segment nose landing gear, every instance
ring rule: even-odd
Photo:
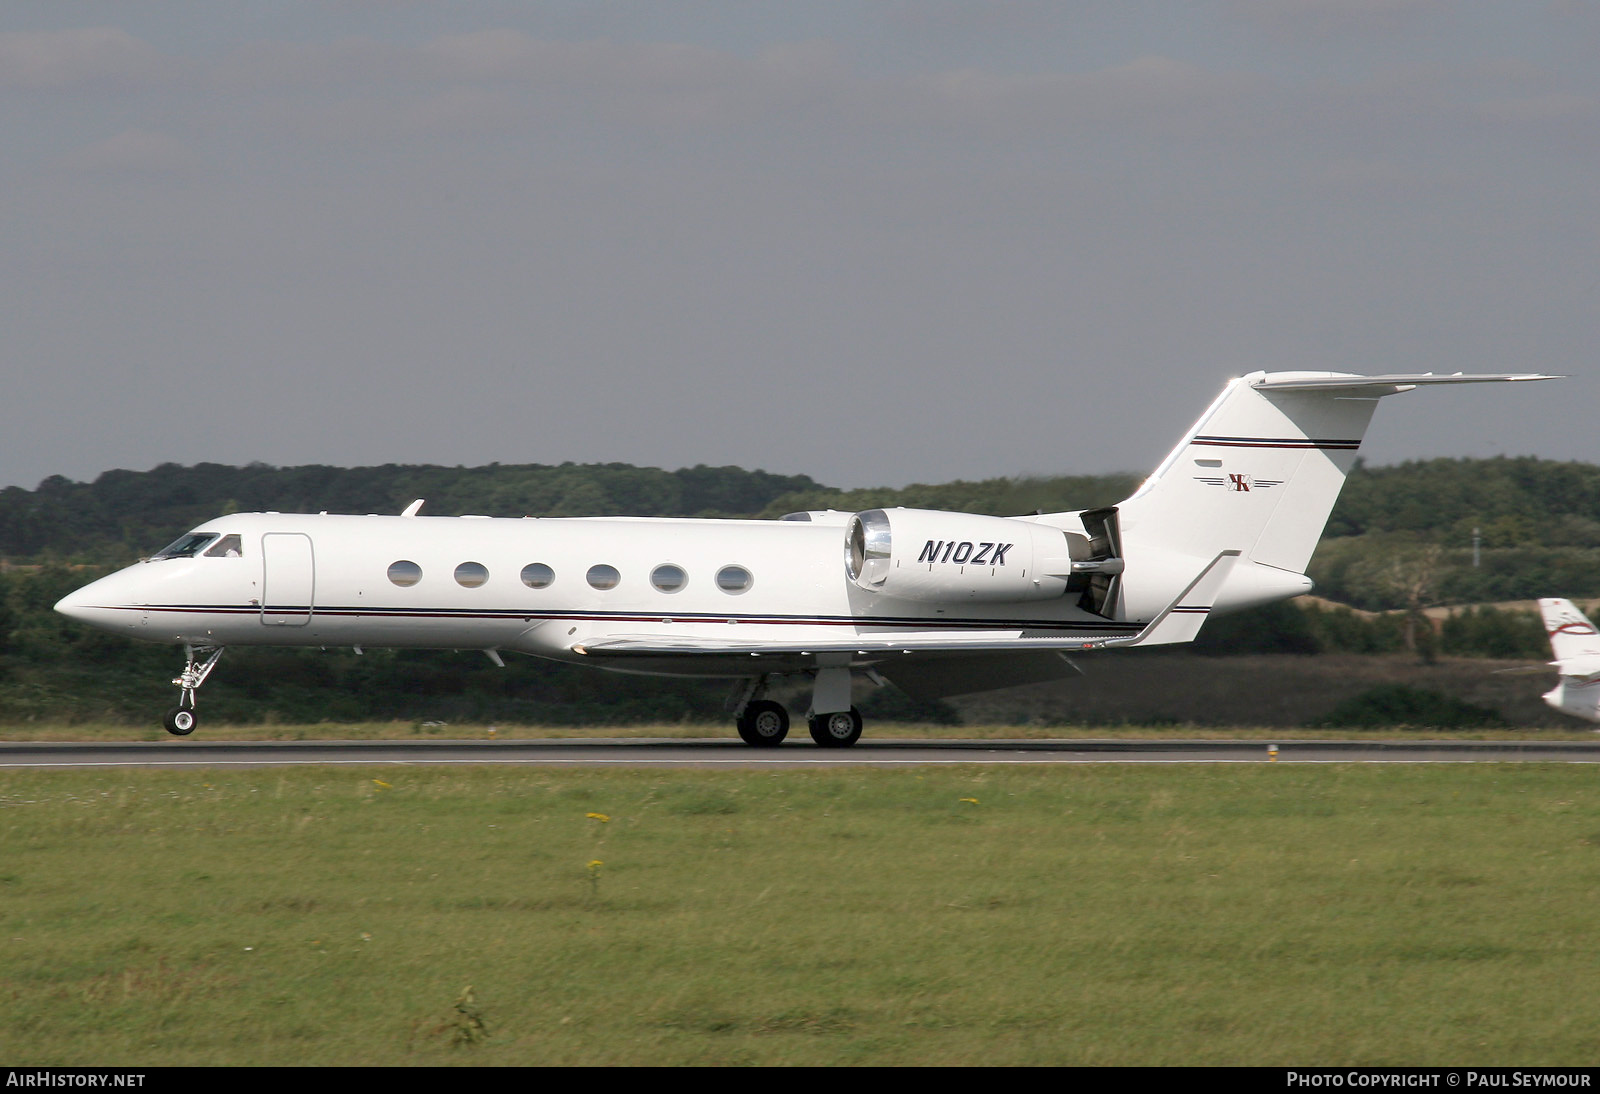
[[[197,720],[192,708],[180,706],[170,709],[164,716],[163,723],[166,730],[173,735],[186,736],[192,733],[197,725]]]
[[[181,689],[179,704],[167,712],[163,720],[164,727],[170,733],[177,736],[188,736],[197,728],[198,720],[195,713],[196,691],[210,674],[224,651],[223,647],[190,646],[185,645],[186,666],[181,675],[171,682]]]

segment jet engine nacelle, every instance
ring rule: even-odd
[[[940,602],[1017,602],[1059,598],[1067,591],[1074,558],[1089,558],[1088,538],[1052,527],[1015,519],[938,511],[896,508],[872,510],[854,514],[847,526],[845,560],[848,579],[866,591],[906,600]]]

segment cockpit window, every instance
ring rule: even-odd
[[[193,557],[219,537],[217,533],[188,533],[151,557],[154,559],[185,558]]]
[[[206,557],[240,557],[242,553],[241,538],[239,534],[229,534],[224,536],[215,544],[205,551]]]

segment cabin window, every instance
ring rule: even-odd
[[[224,536],[215,544],[205,551],[206,557],[240,557],[242,553],[241,535],[237,534],[230,534]]]
[[[522,570],[520,576],[523,583],[530,588],[539,589],[545,588],[553,583],[555,576],[554,570],[548,565],[540,563],[526,565]]]
[[[416,585],[422,579],[422,571],[419,565],[412,561],[402,560],[392,563],[388,568],[387,573],[389,580],[397,586],[408,587]]]
[[[747,591],[754,582],[751,573],[742,566],[734,565],[728,565],[719,570],[716,575],[716,583],[719,589],[731,594],[738,594]]]
[[[455,568],[454,577],[457,583],[464,587],[471,588],[480,587],[487,582],[489,575],[487,568],[478,562],[462,562]]]
[[[193,557],[218,537],[217,533],[188,533],[151,557],[155,559],[184,558]]]
[[[684,588],[687,583],[687,574],[683,568],[675,564],[661,564],[652,571],[650,578],[653,587],[660,591],[670,593],[676,592]]]
[[[598,590],[608,590],[616,587],[620,582],[620,573],[616,568],[605,564],[598,564],[589,568],[586,575],[586,579],[589,585]]]

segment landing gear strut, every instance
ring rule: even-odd
[[[223,652],[223,647],[191,646],[185,645],[186,666],[181,675],[171,682],[181,689],[179,704],[167,712],[163,720],[164,726],[169,733],[178,736],[186,736],[194,732],[198,724],[195,712],[196,692],[214,668]]]

